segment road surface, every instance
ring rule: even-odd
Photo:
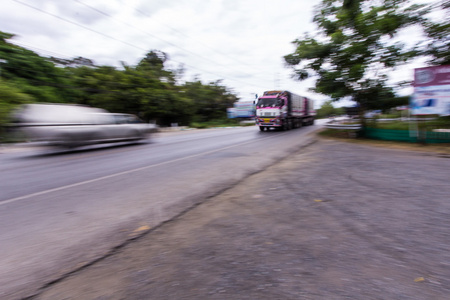
[[[300,150],[261,172],[248,177],[238,184],[118,249],[115,253],[48,286],[30,300],[51,300],[106,299],[110,300],[173,299],[275,299],[310,300],[323,299],[344,300],[353,299],[376,300],[393,299],[421,300],[425,299],[448,300],[450,293],[450,229],[448,221],[450,216],[448,173],[450,166],[449,155],[366,146],[362,141],[351,143],[334,140],[318,139],[318,141]]]
[[[46,152],[41,149],[3,150],[0,154],[0,299],[15,299],[31,295],[39,288],[78,268],[110,253],[117,247],[144,231],[172,218],[190,207],[230,187],[249,175],[258,172],[308,143],[314,138],[311,134],[318,126],[311,126],[285,132],[261,132],[254,127],[233,128],[195,131],[178,134],[157,134],[147,143],[132,145],[108,147],[92,147],[78,151],[64,152]]]

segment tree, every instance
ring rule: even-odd
[[[49,60],[40,56],[32,51],[8,42],[14,35],[0,31],[0,58],[6,62],[1,64],[1,79],[13,83],[17,86],[20,86],[21,92],[31,95],[36,101],[43,102],[56,102],[69,101],[71,94],[69,79],[64,76],[62,69],[58,68]]]
[[[0,81],[0,141],[4,130],[2,126],[3,124],[11,122],[9,118],[11,113],[13,109],[22,104],[29,103],[33,101],[32,97],[28,95],[23,93],[18,87],[13,84],[8,83]]]
[[[84,66],[89,67],[95,67],[95,66],[94,62],[90,59],[82,57],[77,57],[73,59],[65,59],[54,57],[53,56],[49,58],[50,61],[57,65],[63,66],[66,67],[80,67]]]
[[[164,64],[168,59],[168,55],[161,51],[155,50],[151,50],[153,51],[148,52],[144,58],[140,61],[136,67],[137,70],[146,71],[144,72],[152,73],[154,77],[162,78],[170,74],[170,72],[164,70]]]
[[[232,107],[234,102],[238,101],[238,97],[231,92],[224,86],[221,85],[221,81],[211,82],[206,85],[199,80],[192,82],[186,82],[183,88],[187,98],[193,99],[192,100],[195,112],[195,121],[202,122],[206,122],[214,120],[226,118],[227,113],[226,112],[227,108]]]
[[[316,111],[317,115],[316,117],[318,118],[322,118],[327,117],[334,115],[340,115],[344,113],[344,110],[341,108],[335,108],[332,103],[332,100],[328,100],[323,103],[320,108]]]
[[[419,5],[410,5],[408,0],[323,0],[316,8],[313,21],[318,27],[319,33],[317,37],[312,37],[307,34],[293,42],[296,46],[295,52],[284,57],[287,65],[294,68],[294,77],[303,80],[312,76],[318,76],[314,91],[330,96],[335,101],[347,97],[358,103],[362,115],[365,110],[374,107],[380,99],[390,98],[394,97],[393,87],[387,84],[389,70],[413,57],[415,52],[401,43],[394,40],[400,29],[423,21],[423,15],[427,12]]]
[[[0,57],[1,61],[0,96],[0,125],[7,121],[8,114],[18,105],[31,102],[45,102],[74,103],[103,108],[109,111],[135,114],[147,121],[153,120],[162,125],[169,125],[173,123],[188,125],[193,121],[196,115],[198,120],[205,121],[224,118],[226,114],[226,108],[231,106],[238,98],[218,81],[205,85],[199,81],[194,83],[178,84],[184,71],[182,64],[177,71],[167,70],[164,66],[169,57],[163,52],[156,50],[149,51],[141,61],[135,66],[129,66],[122,62],[123,70],[110,66],[97,66],[92,60],[82,57],[77,57],[73,59],[49,58],[42,57],[31,51],[8,42],[14,35],[0,31]]]
[[[442,0],[437,5],[431,6],[430,10],[436,9],[440,9],[444,16],[442,22],[430,20],[426,20],[424,23],[425,31],[426,34],[429,39],[425,44],[425,46],[423,50],[423,54],[431,57],[429,61],[430,65],[445,65],[450,64],[450,2]]]

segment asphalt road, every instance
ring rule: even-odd
[[[388,299],[421,300],[425,299],[448,300],[450,293],[450,228],[449,175],[450,161],[448,157],[431,153],[374,147],[356,143],[320,139],[261,172],[248,177],[238,184],[118,249],[109,256],[44,288],[33,300],[125,299],[130,300],[153,299],[298,299],[307,300],[326,299],[341,300],[350,299],[381,300]]]
[[[92,147],[72,152],[51,152],[41,149],[3,149],[0,154],[0,299],[15,299],[32,295],[39,288],[84,265],[106,255],[120,245],[144,231],[174,217],[190,207],[230,187],[249,175],[260,171],[310,142],[312,138],[310,134],[318,126],[313,126],[284,132],[261,132],[255,127],[219,129],[155,135],[148,143],[132,145],[107,147]]]

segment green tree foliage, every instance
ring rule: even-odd
[[[228,90],[225,86],[221,85],[221,81],[211,82],[207,85],[202,84],[198,79],[192,82],[188,82],[184,85],[183,90],[186,96],[193,101],[195,120],[197,122],[205,122],[213,120],[226,118],[226,109],[233,106],[234,102],[238,101],[238,98]]]
[[[341,115],[344,113],[344,109],[342,108],[335,108],[333,105],[332,100],[328,100],[323,103],[319,109],[317,109],[316,113],[317,113],[316,117],[319,118],[329,117],[332,116],[337,115]]]
[[[435,5],[430,5],[429,11],[438,10],[444,15],[443,18],[435,21],[431,20],[427,20],[424,23],[426,35],[428,36],[429,40],[423,50],[423,54],[432,57],[428,62],[432,65],[446,65],[450,64],[450,2],[442,0]]]
[[[12,120],[9,119],[10,115],[14,108],[22,104],[30,103],[34,100],[30,95],[23,93],[19,87],[12,83],[8,83],[0,80],[0,138],[3,132],[2,124],[8,123]]]
[[[170,72],[164,70],[162,65],[152,65],[142,61],[136,68],[125,66],[125,70],[119,70],[109,66],[101,66],[89,67],[85,66],[73,68],[74,67],[67,68],[72,75],[73,79],[73,83],[78,91],[78,103],[106,109],[112,112],[122,112],[135,114],[148,121],[153,120],[158,122],[158,124],[165,125],[175,122],[187,123],[192,111],[189,107],[189,103],[188,99],[183,98]]]
[[[177,80],[182,75],[183,69],[172,71],[166,69],[165,65],[169,58],[166,53],[156,50],[149,51],[136,66],[130,66],[123,64],[123,70],[110,66],[96,66],[93,61],[87,58],[79,57],[72,59],[44,58],[31,51],[8,42],[14,35],[0,32],[0,64],[1,69],[0,88],[0,124],[6,122],[6,117],[15,106],[30,102],[74,103],[103,108],[109,111],[135,114],[147,121],[155,121],[160,125],[169,125],[175,123],[182,125],[188,125],[194,121],[209,121],[226,117],[226,108],[231,107],[238,98],[225,87],[221,85],[220,81],[204,84],[199,80],[182,84],[177,84]]]
[[[410,96],[395,96],[393,97],[380,97],[377,101],[373,103],[372,109],[377,110],[381,110],[386,113],[391,109],[400,106],[405,106],[409,105]]]
[[[426,11],[421,10],[422,6],[409,4],[408,0],[323,0],[316,8],[314,20],[319,30],[319,35],[312,37],[307,34],[302,38],[293,42],[296,46],[295,52],[284,57],[287,65],[294,68],[295,77],[300,80],[314,76],[318,77],[314,91],[330,96],[334,101],[347,97],[357,102],[362,111],[378,107],[380,100],[394,98],[393,88],[387,84],[389,70],[398,65],[404,63],[416,54],[413,49],[409,49],[403,44],[394,39],[399,31],[403,28],[423,21],[423,15]]]
[[[16,83],[16,85],[21,87],[22,92],[31,95],[36,101],[47,102],[56,102],[67,101],[67,98],[70,93],[66,86],[70,83],[63,75],[60,69],[56,68],[54,64],[47,59],[42,57],[31,51],[8,42],[7,40],[12,39],[14,35],[2,32],[0,32],[0,58],[6,62],[1,64],[1,79]]]

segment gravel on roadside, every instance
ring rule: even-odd
[[[46,287],[35,299],[447,299],[450,294],[450,226],[449,178],[450,159],[427,153],[377,147],[331,140],[321,139],[262,172],[251,176],[223,193],[193,208],[177,218],[150,230],[143,236],[100,261]]]

